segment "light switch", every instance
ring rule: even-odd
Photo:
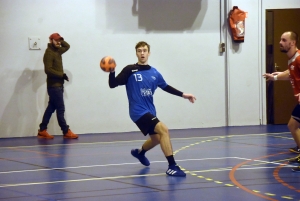
[[[219,52],[221,53],[225,52],[225,43],[220,43],[219,46]]]
[[[29,50],[41,50],[40,47],[40,37],[30,37],[28,38]]]

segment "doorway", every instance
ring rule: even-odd
[[[300,34],[299,17],[300,13],[300,9],[271,9],[266,11],[266,72],[271,73],[277,71],[281,72],[286,70],[288,66],[287,64],[288,60],[287,55],[279,51],[279,44],[280,38],[283,33],[287,31],[294,31]],[[290,117],[293,109],[297,103],[296,99],[293,94],[293,90],[289,81],[277,81],[275,82],[269,82],[266,84],[267,102],[267,124],[287,124]],[[298,45],[299,48],[299,42]]]

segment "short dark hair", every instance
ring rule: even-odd
[[[148,48],[148,52],[150,52],[150,46],[147,42],[143,41],[141,41],[137,43],[135,47],[136,51],[137,51],[138,48],[141,47],[147,46]]]

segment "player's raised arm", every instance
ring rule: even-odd
[[[109,75],[109,86],[110,88],[114,88],[118,86],[118,83],[115,77],[115,72],[110,72]]]

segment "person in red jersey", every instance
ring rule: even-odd
[[[289,58],[288,63],[288,68],[286,71],[282,72],[267,73],[263,75],[267,81],[272,80],[270,81],[283,80],[290,80],[295,96],[299,104],[296,105],[293,111],[290,119],[288,123],[288,127],[297,145],[295,148],[290,148],[290,151],[296,153],[300,154],[300,129],[299,131],[300,123],[300,51],[297,47],[298,40],[298,34],[292,31],[287,31],[282,34],[280,42],[280,51],[286,54]],[[289,163],[295,163],[300,164],[300,155],[297,157],[289,160]],[[300,172],[300,166],[291,170],[296,172]]]

